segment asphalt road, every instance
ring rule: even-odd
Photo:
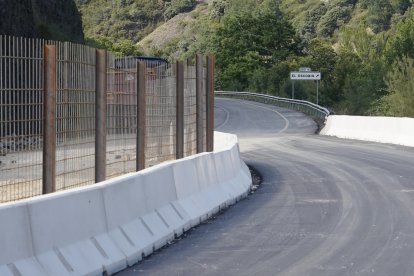
[[[253,165],[263,176],[263,183],[257,191],[216,218],[190,231],[183,239],[160,251],[118,275],[414,275],[414,149],[391,145],[345,140],[314,135],[317,126],[309,119],[300,113],[255,103],[232,100],[216,99],[216,128],[220,131],[238,134],[243,158],[249,164]]]

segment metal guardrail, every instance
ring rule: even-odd
[[[290,109],[302,112],[312,117],[316,120],[318,124],[323,124],[324,119],[332,113],[328,109],[313,103],[306,101],[300,100],[290,99],[274,96],[250,92],[219,91],[215,91],[215,95],[224,97],[235,98],[252,101],[273,105]]]

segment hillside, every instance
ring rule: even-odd
[[[88,43],[97,46],[112,48],[119,52],[132,53],[158,54],[173,60],[179,57],[187,56],[199,50],[211,50],[211,47],[201,40],[212,34],[225,18],[233,15],[256,10],[262,10],[269,6],[279,6],[281,11],[305,42],[317,38],[329,41],[334,46],[343,38],[342,30],[352,28],[366,27],[368,32],[376,34],[389,30],[394,25],[402,20],[406,11],[412,4],[411,0],[297,0],[213,0],[209,1],[179,0],[74,0],[82,16],[83,28]],[[73,1],[15,0],[0,3],[0,11],[3,19],[0,23],[0,31],[4,34],[10,34],[83,41],[80,18]],[[140,48],[135,48],[136,42]]]
[[[257,91],[287,97],[291,95],[291,82],[288,77],[289,72],[300,67],[310,67],[323,73],[320,85],[320,103],[333,109],[340,114],[373,114],[397,116],[414,116],[414,26],[414,12],[412,0],[224,0],[214,0],[206,2],[187,0],[111,0],[76,0],[82,15],[87,41],[94,45],[107,48],[126,54],[140,54],[161,56],[172,61],[193,56],[197,53],[214,53],[216,57],[216,85],[218,89]],[[295,96],[300,99],[315,101],[315,82],[297,82]]]
[[[370,29],[374,33],[378,33],[389,30],[393,23],[397,22],[401,19],[403,15],[412,4],[410,0],[330,0],[323,1],[315,0],[303,1],[287,0],[281,0],[281,9],[291,20],[293,24],[304,37],[309,38],[319,37],[330,38],[343,26],[350,26],[355,27],[363,25]]]
[[[160,26],[137,43],[140,50],[147,55],[160,55],[166,57],[171,60],[175,60],[187,56],[192,55],[195,53],[191,50],[196,47],[197,43],[206,31],[203,22],[209,21],[210,9],[207,4],[200,4],[193,11],[186,13],[182,13],[177,15]]]
[[[185,55],[185,50],[191,48],[192,43],[197,43],[197,38],[203,36],[207,28],[215,28],[223,17],[251,10],[259,10],[268,5],[279,5],[281,11],[286,16],[302,39],[308,42],[316,38],[330,41],[333,46],[341,39],[341,29],[366,27],[368,32],[375,34],[387,31],[404,18],[405,13],[412,4],[410,0],[329,0],[322,1],[318,0],[299,1],[295,0],[268,1],[213,0],[209,5],[205,5],[185,14],[180,14],[162,24],[152,32],[138,42],[144,53],[160,53],[173,59]]]
[[[94,46],[108,48],[116,52],[128,54],[139,54],[138,49],[134,49],[136,43],[152,32],[153,30],[178,14],[191,11],[197,4],[197,0],[98,0],[75,0],[79,10],[82,15],[83,26],[88,43]]]
[[[77,42],[83,42],[84,39],[80,15],[73,0],[61,0],[50,1],[38,0],[14,0],[12,1],[0,1],[0,34],[29,37],[39,37],[48,39],[63,40]]]

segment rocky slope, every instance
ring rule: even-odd
[[[0,34],[29,37],[37,37],[49,39],[61,40],[77,42],[83,42],[84,38],[80,14],[73,0],[0,0]]]

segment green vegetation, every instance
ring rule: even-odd
[[[169,19],[179,14],[179,13],[188,12],[192,10],[196,5],[196,1],[194,0],[171,0],[171,2],[166,2],[166,6],[165,10],[164,15],[166,19]]]
[[[386,83],[389,90],[389,93],[379,100],[377,105],[375,105],[376,110],[376,114],[392,116],[405,116],[414,117],[414,82],[413,78],[414,74],[414,60],[406,57],[401,60],[397,61],[392,67],[391,71],[389,71],[386,77]]]
[[[338,114],[413,116],[414,86],[413,60],[414,56],[414,11],[408,1],[358,1],[334,0],[327,2],[304,1],[302,8],[299,4],[287,6],[287,1],[281,1],[281,11],[269,8],[265,0],[247,12],[229,14],[226,9],[219,26],[211,40],[216,41],[214,51],[217,56],[218,88],[232,90],[248,90],[288,97],[291,93],[291,82],[288,78],[289,71],[296,70],[300,67],[309,67],[322,72],[323,79],[320,85],[320,103],[333,109]],[[316,86],[315,82],[295,82],[295,97],[315,102]],[[265,14],[277,22],[274,29],[264,23],[258,14]],[[274,41],[277,47],[266,44],[266,37]],[[292,43],[287,48],[283,43],[285,38]],[[293,30],[291,24],[295,25],[298,36],[288,30]],[[288,17],[290,13],[297,13],[297,17]],[[262,30],[270,30],[270,35]]]
[[[250,86],[250,82],[261,76],[257,74],[259,71],[266,74],[267,71],[277,64],[286,60],[286,58],[299,52],[298,48],[299,40],[296,36],[294,30],[289,23],[283,17],[279,16],[277,11],[267,10],[250,13],[244,12],[226,17],[222,24],[217,30],[214,37],[214,46],[217,58],[217,65],[221,72],[220,76],[224,89],[233,89],[240,90]]]
[[[86,38],[89,42],[126,54],[145,54],[162,56],[172,61],[193,56],[197,53],[214,53],[216,57],[216,84],[218,89],[252,91],[287,97],[291,95],[291,82],[288,78],[290,71],[306,66],[323,73],[320,85],[320,104],[329,107],[339,114],[414,116],[414,11],[411,0],[267,0],[214,0],[199,4],[191,0],[152,1],[148,0],[77,0],[82,15]],[[316,82],[295,82],[295,98],[313,101],[316,97]]]
[[[76,3],[82,15],[82,18],[86,41],[93,46],[100,45],[104,46],[108,49],[119,53],[123,48],[128,50],[123,54],[140,53],[139,49],[135,46],[136,50],[124,46],[128,44],[133,45],[151,32],[162,22],[177,14],[178,12],[187,11],[193,7],[196,1],[191,0],[127,0],[75,0]],[[123,46],[118,47],[121,43]]]
[[[137,56],[142,55],[142,53],[139,49],[131,40],[125,39],[121,39],[116,42],[108,38],[104,37],[97,37],[95,38],[88,38],[87,37],[86,42],[89,46],[102,49],[107,49],[116,54],[121,55]]]
[[[182,13],[174,17],[163,24],[154,31],[139,42],[138,45],[143,52],[148,55],[152,55],[161,56],[170,60],[182,59],[188,57],[194,57],[195,54],[200,52],[205,53],[211,52],[211,45],[213,42],[210,38],[215,31],[217,23],[215,20],[211,20],[211,7],[205,4],[201,4],[196,6],[194,10],[188,13]]]

